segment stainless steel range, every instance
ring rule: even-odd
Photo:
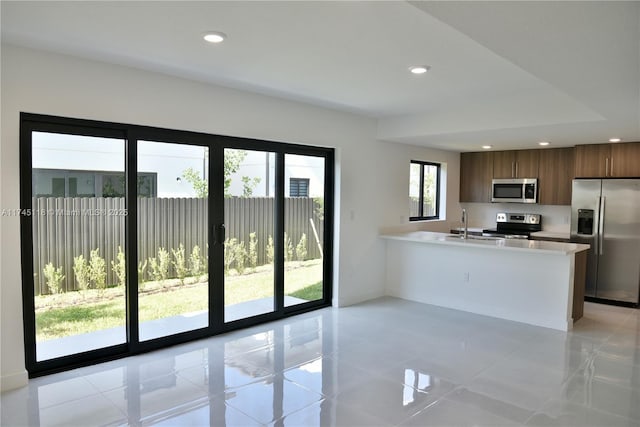
[[[540,214],[518,213],[506,213],[502,212],[496,214],[496,229],[483,229],[483,235],[488,236],[522,239],[529,239],[531,233],[542,230],[541,225],[542,219]]]

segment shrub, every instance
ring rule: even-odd
[[[157,281],[162,282],[168,278],[170,263],[169,251],[167,251],[162,247],[158,249],[157,257],[149,258],[149,266],[150,264],[152,278]]]
[[[89,288],[90,282],[90,269],[87,261],[82,254],[74,258],[74,262],[73,269],[76,281],[78,285],[78,289],[83,292]]]
[[[257,246],[258,242],[255,232],[251,232],[250,235],[249,245],[247,257],[249,264],[250,268],[254,271],[257,266],[258,255],[257,250]]]
[[[224,242],[224,271],[226,275],[229,271],[231,266],[234,263],[236,254],[236,250],[235,248],[237,243],[237,239],[233,238],[229,239],[227,238]]]
[[[234,253],[234,257],[236,270],[240,275],[244,274],[245,268],[245,263],[247,258],[247,254],[244,242],[239,242],[235,244]]]
[[[296,259],[299,261],[304,261],[307,257],[307,240],[306,235],[304,232],[301,237],[299,242],[296,247]]]
[[[171,263],[170,259],[170,255],[168,251],[161,247],[158,251],[157,257],[162,279],[167,279],[169,276],[169,271]]]
[[[119,286],[125,287],[126,283],[126,260],[125,255],[120,246],[119,245],[116,260],[111,260],[112,270],[116,276],[117,281]]]
[[[51,263],[46,264],[43,270],[43,273],[50,291],[53,294],[59,294],[62,290],[61,284],[65,277],[62,273],[62,267],[57,268]]]
[[[266,258],[267,264],[273,264],[274,260],[274,243],[272,237],[273,236],[269,236],[266,248]]]
[[[138,265],[137,269],[138,273],[138,280],[139,288],[141,291],[144,287],[143,283],[144,283],[145,276],[147,267],[147,260],[143,261],[145,262],[139,262]]]
[[[187,275],[188,271],[186,263],[185,252],[184,244],[180,243],[178,249],[172,249],[171,251],[173,255],[173,259],[172,264],[173,264],[176,275],[180,280],[183,285],[184,283],[184,279]]]
[[[90,278],[93,283],[95,288],[100,290],[104,290],[106,286],[106,263],[104,259],[99,256],[99,248],[90,252],[89,269],[89,274]]]
[[[285,252],[284,254],[285,258],[285,262],[292,261],[293,259],[293,246],[290,238],[285,231],[284,235],[285,247]]]
[[[198,245],[195,245],[193,248],[191,253],[189,257],[189,267],[191,275],[196,276],[200,276],[204,271],[204,260],[200,252],[200,249]]]

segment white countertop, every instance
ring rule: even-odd
[[[469,248],[477,248],[503,250],[523,251],[535,253],[548,253],[566,255],[588,250],[590,246],[586,244],[566,243],[546,241],[511,239],[483,240],[470,238],[465,240],[447,233],[443,233],[420,231],[402,233],[384,234],[379,237],[386,239],[433,244],[457,246]]]

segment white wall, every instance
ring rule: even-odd
[[[1,201],[3,209],[19,208],[19,112],[25,112],[128,123],[331,147],[336,147],[336,237],[334,268],[334,305],[345,305],[384,295],[385,271],[385,244],[377,237],[379,230],[387,226],[441,230],[451,226],[446,222],[407,224],[408,209],[409,161],[413,159],[447,162],[447,211],[458,210],[458,154],[375,141],[376,123],[371,119],[268,97],[113,65],[4,45],[1,52],[1,119],[2,123],[1,158]],[[24,367],[19,225],[18,217],[3,217],[2,224],[0,292],[1,300],[1,370],[2,388],[7,389],[26,384],[26,373]]]

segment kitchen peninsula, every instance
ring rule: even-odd
[[[410,300],[566,331],[571,329],[574,321],[582,317],[586,252],[590,245],[543,241],[502,239],[475,237],[463,239],[458,235],[419,231],[380,235],[386,242],[387,259],[386,290],[388,295]]]

